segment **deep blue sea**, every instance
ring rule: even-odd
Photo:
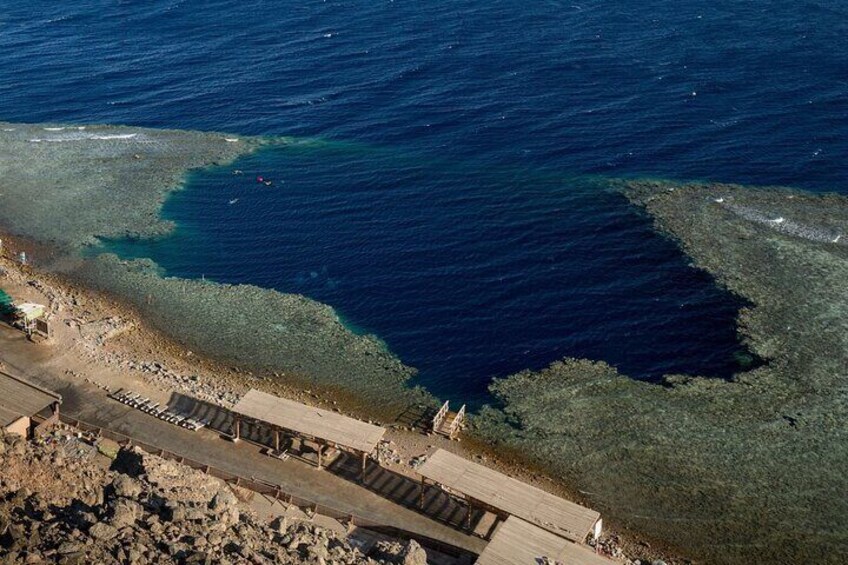
[[[444,397],[480,400],[490,379],[569,356],[607,360],[635,378],[652,379],[670,371],[726,377],[739,368],[742,351],[734,331],[737,303],[688,262],[675,245],[652,232],[650,221],[606,189],[605,179],[640,176],[716,180],[848,192],[848,10],[844,1],[616,0],[523,1],[509,0],[146,1],[1,2],[0,8],[0,120],[107,123],[292,136],[295,144],[250,156],[231,166],[192,174],[186,189],[168,201],[163,214],[179,225],[173,237],[158,242],[114,244],[126,256],[151,256],[172,275],[251,283],[304,294],[334,306],[350,327],[378,335],[401,359],[421,370],[417,381]],[[273,179],[271,188],[256,182],[256,176]]]

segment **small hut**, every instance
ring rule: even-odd
[[[24,304],[14,305],[14,311],[13,315],[14,323],[30,335],[34,332],[38,321],[43,320],[45,313],[45,306],[34,303],[22,303]]]

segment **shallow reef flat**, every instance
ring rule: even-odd
[[[288,381],[308,387],[315,386],[349,396],[350,404],[359,406],[379,418],[391,418],[413,405],[434,403],[433,399],[422,390],[405,386],[415,370],[404,365],[373,336],[354,334],[345,327],[331,307],[301,295],[284,293],[251,285],[235,285],[160,276],[156,264],[147,259],[124,261],[112,254],[101,254],[97,258],[83,262],[74,271],[75,276],[83,278],[87,285],[120,296],[144,313],[152,324],[196,352],[268,374],[282,373]]]
[[[738,319],[740,337],[762,363],[728,380],[669,374],[659,385],[630,379],[602,362],[566,358],[537,373],[527,371],[494,382],[491,389],[499,403],[485,408],[475,422],[475,432],[492,443],[519,449],[583,490],[600,511],[616,517],[623,524],[673,544],[685,554],[712,563],[844,563],[848,557],[848,325],[848,247],[841,234],[848,234],[848,198],[837,195],[816,195],[780,188],[759,189],[719,184],[680,184],[658,181],[625,181],[617,183],[624,195],[651,215],[660,231],[677,241],[698,266],[747,302]]]
[[[146,237],[166,234],[173,227],[159,217],[161,205],[169,193],[180,187],[188,170],[228,162],[269,142],[263,138],[231,136],[223,134],[102,125],[21,124],[0,122],[0,226],[19,235],[67,249],[75,249],[97,243],[99,238]]]
[[[150,323],[195,352],[217,359],[277,374],[294,382],[311,384],[355,395],[374,415],[385,415],[422,403],[435,403],[431,396],[405,384],[415,371],[399,362],[375,337],[357,335],[345,328],[332,308],[307,298],[247,285],[233,285],[165,277],[151,260],[123,261],[111,254],[95,252],[102,239],[162,237],[175,227],[160,217],[161,206],[171,191],[179,190],[188,171],[226,163],[264,146],[304,143],[290,138],[261,138],[212,133],[102,125],[22,124],[0,122],[0,229],[50,247],[57,253],[50,261],[40,258],[39,267],[51,269],[115,296],[136,307]]]

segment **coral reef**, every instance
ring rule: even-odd
[[[150,260],[122,262],[114,255],[96,252],[99,241],[106,239],[159,237],[166,234],[174,227],[160,218],[160,209],[168,194],[179,189],[187,172],[194,169],[223,164],[265,146],[296,145],[303,142],[289,138],[254,138],[215,133],[149,129],[123,126],[19,124],[0,122],[0,226],[14,235],[49,246],[53,252],[38,258],[40,266],[111,294],[136,307],[151,324],[194,351],[217,360],[280,375],[294,383],[320,386],[362,399],[359,403],[376,416],[390,418],[415,404],[435,405],[435,400],[419,388],[408,388],[405,383],[416,372],[393,356],[376,337],[357,335],[345,328],[332,308],[302,296],[245,285],[226,285],[213,282],[162,277],[161,270]]]
[[[373,336],[354,334],[344,327],[331,307],[299,295],[283,293],[250,285],[229,285],[200,280],[190,280],[158,276],[154,263],[148,260],[122,261],[112,254],[104,254],[77,267],[73,275],[85,278],[88,286],[115,293],[144,312],[153,325],[172,336],[192,350],[202,352],[214,358],[269,373],[283,372],[306,383],[353,394],[368,402],[378,402],[384,415],[402,411],[410,404],[434,403],[421,388],[408,388],[405,383],[415,372],[404,365]]]
[[[159,210],[168,193],[180,187],[187,170],[228,162],[267,143],[259,138],[239,138],[222,134],[100,125],[37,125],[0,122],[0,197],[0,225],[16,234],[67,248],[77,248],[97,242],[97,238],[146,237],[165,234],[173,227],[159,218]]]
[[[516,448],[581,488],[597,509],[616,517],[620,522],[712,563],[791,562],[842,563],[848,555],[848,476],[843,472],[848,465],[848,388],[844,385],[848,363],[848,249],[837,236],[848,231],[848,198],[835,195],[814,195],[786,189],[755,189],[730,185],[629,181],[618,186],[628,198],[654,217],[658,229],[676,240],[696,264],[749,303],[739,312],[739,336],[763,364],[728,380],[669,375],[659,385],[629,379],[602,362],[566,359],[536,373],[528,371],[494,382],[491,389],[499,405],[486,407],[475,421],[475,432],[495,444]]]

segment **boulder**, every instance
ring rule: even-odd
[[[112,526],[118,529],[135,524],[137,520],[143,516],[143,509],[138,503],[132,500],[124,499],[120,499],[113,503],[111,517],[109,521]]]
[[[112,481],[112,485],[114,492],[117,496],[131,499],[135,499],[139,497],[143,490],[140,482],[126,475],[120,474]]]
[[[11,445],[10,451],[12,455],[19,455],[17,456],[24,455],[26,452],[27,447],[24,440],[18,437],[17,436]]]
[[[230,508],[237,507],[238,501],[234,494],[226,487],[221,487],[209,503],[209,509],[219,513],[223,512]]]
[[[89,535],[96,540],[107,541],[112,539],[116,536],[118,532],[116,528],[100,521],[99,523],[93,525],[89,530]]]
[[[58,547],[57,551],[60,555],[64,555],[76,553],[81,552],[84,548],[83,544],[68,541],[63,543]]]
[[[185,521],[186,511],[184,506],[175,501],[167,501],[164,510],[164,517],[165,519],[174,523],[179,523]]]
[[[240,518],[240,512],[238,506],[238,501],[234,494],[226,487],[221,487],[210,502],[208,508],[221,524],[228,527],[238,522]]]
[[[378,543],[376,547],[376,557],[390,563],[398,565],[427,565],[427,555],[425,550],[414,540],[410,540],[406,543],[382,541]]]

